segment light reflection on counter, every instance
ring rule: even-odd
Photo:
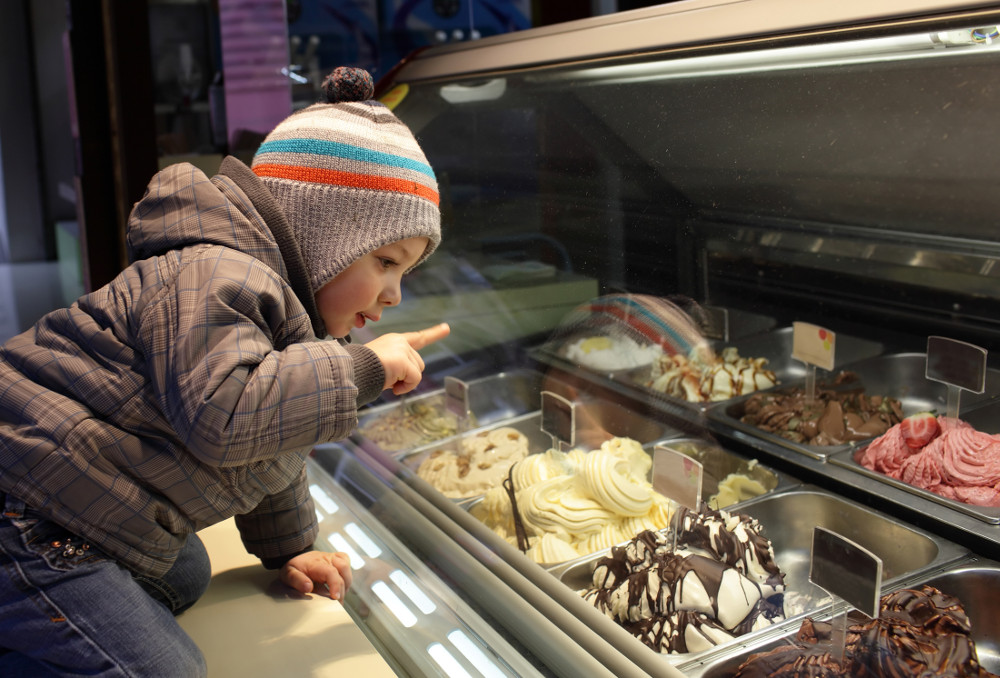
[[[505,676],[540,676],[537,670],[491,628],[475,616],[465,603],[379,524],[358,501],[331,477],[311,462],[307,470],[311,476],[310,492],[316,504],[316,515],[322,526],[316,549],[345,552],[349,557],[354,579],[343,604],[355,620],[378,640],[384,651],[414,676],[480,676],[498,678]]]
[[[371,585],[371,589],[393,614],[402,625],[407,628],[413,627],[416,623],[417,619],[415,615],[387,584],[383,581],[377,581]]]

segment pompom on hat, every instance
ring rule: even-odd
[[[430,240],[418,264],[430,255],[441,241],[439,198],[436,177],[411,131],[384,105],[371,99],[375,87],[369,73],[361,69],[340,67],[334,70],[323,83],[327,102],[314,104],[287,117],[266,137],[253,158],[251,168],[271,192],[296,235],[314,294],[363,255],[393,242],[421,235]]]

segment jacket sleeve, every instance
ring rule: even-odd
[[[287,285],[272,269],[252,257],[225,247],[204,246],[195,253],[186,253],[172,284],[161,289],[159,298],[146,306],[141,318],[141,333],[153,391],[181,444],[204,464],[223,467],[246,465],[346,437],[357,423],[357,390],[352,356],[337,342],[315,340],[308,315]]]
[[[248,552],[260,558],[266,567],[273,569],[279,568],[293,556],[311,550],[317,536],[318,527],[314,505],[308,487],[308,482],[304,466],[301,475],[285,491],[267,496],[251,513],[234,516],[244,545]]]

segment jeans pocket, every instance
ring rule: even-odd
[[[49,520],[34,517],[27,513],[22,517],[11,521],[20,531],[22,540],[27,550],[43,558],[52,569],[67,571],[88,563],[104,561],[107,557],[83,538],[74,534],[65,528]]]

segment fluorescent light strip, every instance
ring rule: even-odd
[[[397,619],[404,627],[409,628],[416,624],[417,618],[397,595],[392,590],[384,581],[378,581],[373,584],[371,588],[378,598],[384,603]]]
[[[472,676],[462,667],[454,656],[440,643],[434,643],[427,647],[427,652],[432,658],[441,668],[447,676],[454,678],[472,678]]]
[[[461,630],[456,629],[448,634],[448,638],[467,660],[487,678],[503,678],[507,675]]]
[[[619,83],[652,81],[708,75],[722,75],[889,61],[905,59],[964,55],[979,53],[984,49],[997,50],[1000,44],[962,42],[950,34],[917,34],[780,48],[751,52],[689,57],[651,63],[593,67],[556,76],[582,81],[590,80]]]
[[[389,577],[417,607],[423,614],[429,614],[435,610],[436,606],[412,580],[407,574],[402,571],[397,569],[390,573]]]
[[[329,514],[335,514],[339,509],[339,507],[325,491],[317,485],[313,484],[309,488],[310,493],[314,500]]]
[[[338,532],[333,532],[327,538],[336,551],[341,551],[347,554],[350,560],[350,565],[353,570],[361,569],[365,565],[365,561],[357,552],[349,542]]]
[[[353,539],[368,556],[372,558],[376,558],[381,555],[382,551],[380,547],[374,542],[362,528],[355,523],[351,522],[344,526],[344,532]]]

